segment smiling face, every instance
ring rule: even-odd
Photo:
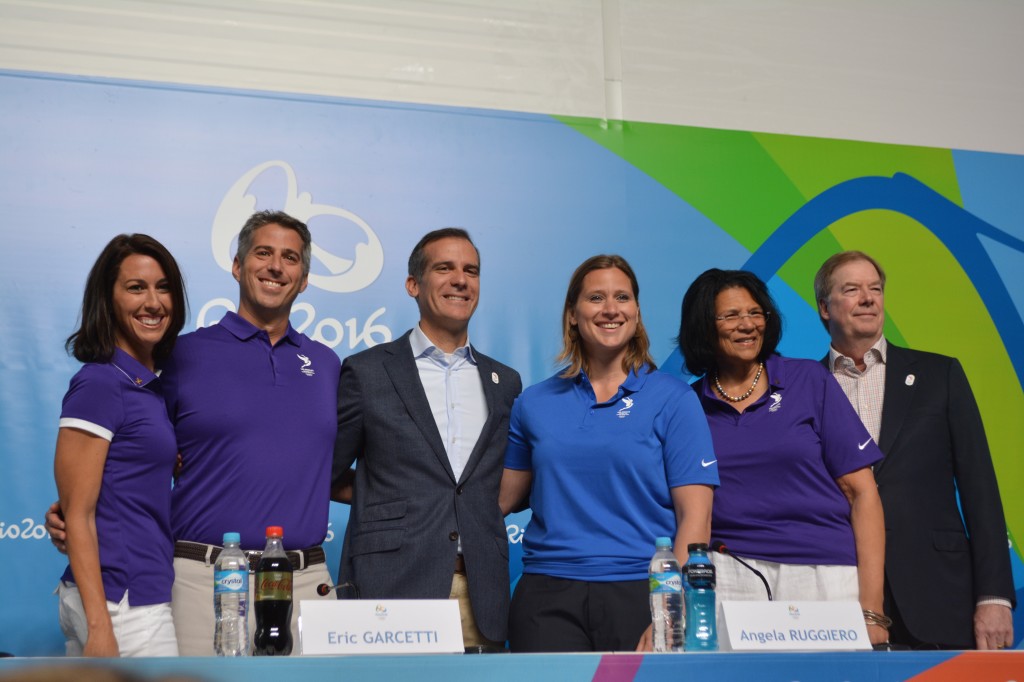
[[[584,278],[582,287],[574,307],[569,313],[569,322],[578,329],[585,357],[592,359],[619,360],[626,355],[630,342],[637,333],[639,306],[629,278],[620,268],[610,267],[590,271]]]
[[[153,365],[152,356],[154,347],[163,339],[169,328],[173,311],[173,301],[167,278],[160,264],[152,257],[140,254],[131,254],[122,261],[113,289],[112,300],[116,326],[115,333],[115,344],[130,355],[152,369]]]
[[[274,223],[270,223],[254,231],[252,246],[241,262],[236,255],[231,272],[239,283],[240,297],[238,314],[256,326],[287,321],[293,303],[298,294],[306,289],[307,279],[303,272],[301,253],[303,245],[301,237],[297,232]]]
[[[420,313],[420,327],[430,340],[445,352],[451,352],[466,343],[468,338],[468,325],[479,301],[480,273],[479,256],[474,246],[467,240],[455,237],[447,237],[428,243],[424,248],[425,270],[419,279],[411,275],[407,278],[406,287],[408,294],[416,299]]]
[[[863,260],[852,260],[834,270],[829,298],[819,302],[819,313],[828,325],[836,350],[858,346],[871,345],[881,336],[884,324],[884,286],[878,272],[870,262]]]
[[[734,315],[740,316],[733,320],[715,320],[718,337],[717,359],[720,366],[731,366],[741,370],[757,363],[762,349],[765,326],[764,316],[755,316],[754,313],[764,313],[763,309],[745,287],[733,287],[721,290],[715,298],[715,314],[716,318]]]

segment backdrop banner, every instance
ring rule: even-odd
[[[0,194],[8,259],[0,270],[0,555],[7,587],[0,601],[0,650],[22,655],[59,655],[63,650],[53,590],[67,561],[51,547],[43,526],[45,508],[56,498],[52,461],[62,395],[79,364],[62,349],[76,325],[86,274],[104,244],[118,232],[145,232],[164,242],[184,268],[191,311],[186,331],[211,324],[237,305],[237,285],[229,273],[237,231],[254,209],[282,209],[308,222],[315,240],[310,285],[293,308],[292,325],[344,356],[402,335],[419,317],[404,288],[408,254],[422,233],[445,225],[466,227],[482,252],[481,299],[469,336],[482,351],[520,370],[525,386],[550,376],[559,347],[561,306],[569,276],[581,260],[598,253],[621,253],[639,274],[642,311],[661,367],[683,374],[676,344],[681,296],[692,280],[707,267],[752,269],[769,283],[785,317],[784,355],[820,359],[829,345],[813,301],[812,274],[836,250],[854,248],[872,253],[888,271],[886,336],[896,343],[960,357],[981,407],[1003,496],[1019,595],[1024,578],[1019,551],[1011,540],[1024,534],[1024,314],[1024,157],[1018,156],[675,126],[68,77],[0,70]],[[329,565],[336,571],[348,509],[333,503],[327,544]],[[521,540],[529,513],[508,518],[512,578],[521,571]]]

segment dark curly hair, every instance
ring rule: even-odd
[[[775,352],[782,335],[782,321],[775,303],[763,281],[751,272],[740,270],[723,270],[712,268],[699,275],[690,286],[683,297],[679,334],[677,338],[688,372],[697,377],[717,370],[718,329],[716,322],[715,299],[721,291],[737,287],[745,289],[766,314],[762,345],[758,360],[762,362]]]

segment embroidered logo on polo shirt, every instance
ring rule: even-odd
[[[624,406],[618,410],[616,414],[620,419],[629,416],[630,410],[634,403],[633,399],[629,397],[623,397],[622,402]]]
[[[297,354],[297,357],[304,363],[300,369],[301,372],[307,376],[313,376],[315,372],[311,367],[311,360],[306,356],[301,354]]]
[[[773,413],[780,409],[782,400],[782,395],[777,392],[775,392],[770,395],[770,397],[773,402],[771,406],[769,407],[769,411]]]

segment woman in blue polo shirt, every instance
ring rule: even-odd
[[[170,606],[173,577],[170,525],[170,493],[177,448],[155,372],[159,363],[169,355],[185,319],[185,292],[179,268],[166,248],[148,235],[118,235],[104,249],[87,277],[79,329],[68,338],[67,347],[84,365],[72,379],[63,401],[54,462],[55,479],[66,523],[68,566],[58,590],[60,598],[59,614],[69,656],[172,656],[178,654]]]
[[[764,573],[777,600],[859,600],[869,625],[885,626],[882,603],[884,532],[882,508],[870,465],[883,457],[834,378],[818,361],[784,358],[775,353],[783,324],[765,284],[752,272],[711,269],[698,276],[683,297],[679,341],[689,373],[702,377],[695,386],[711,430],[721,478],[712,516],[712,537]],[[716,556],[718,601],[767,599],[765,587],[754,574],[730,557]],[[887,641],[885,627],[868,627],[871,643]]]
[[[513,652],[634,650],[651,621],[648,600],[648,566],[657,536],[674,537],[677,556],[684,562],[688,542],[708,542],[713,490],[719,479],[708,428],[695,395],[686,383],[655,370],[639,309],[637,280],[629,264],[619,256],[599,255],[581,263],[570,280],[563,312],[563,350],[558,359],[566,365],[558,374],[524,391],[513,406],[500,501],[504,513],[516,508],[528,494],[533,515],[524,537],[524,569],[512,600],[509,634]]]

